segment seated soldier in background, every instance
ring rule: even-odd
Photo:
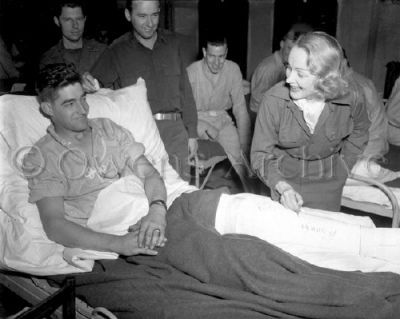
[[[373,82],[368,78],[355,71],[351,67],[350,72],[350,77],[355,83],[357,88],[359,88],[365,99],[368,116],[371,122],[371,125],[369,129],[369,136],[368,143],[363,153],[363,156],[370,159],[381,159],[388,151],[387,131],[388,127],[388,122],[382,99],[378,95],[376,88]]]
[[[158,172],[144,156],[144,146],[136,141],[128,130],[105,118],[87,119],[89,106],[86,101],[86,96],[81,83],[81,76],[71,66],[64,64],[53,64],[46,67],[41,71],[37,85],[41,110],[51,119],[52,125],[48,127],[47,134],[37,142],[30,152],[24,159],[25,174],[28,178],[30,191],[29,201],[37,205],[45,232],[50,239],[64,246],[113,252],[123,255],[147,254],[155,255],[154,247],[163,245],[165,241],[166,213],[166,192],[163,180]],[[123,236],[119,236],[96,232],[86,227],[86,222],[91,213],[99,192],[124,175],[134,175],[142,180],[145,194],[149,202],[149,210],[135,226],[134,230]]]
[[[8,80],[17,79],[19,76],[19,72],[16,67],[13,60],[5,42],[0,33],[0,92],[1,90],[1,86],[2,80]]]
[[[86,16],[83,2],[80,0],[59,0],[56,4],[56,9],[54,17],[54,22],[60,29],[62,34],[62,38],[58,43],[43,54],[39,65],[40,69],[49,64],[60,63],[69,63],[73,64],[79,73],[83,74],[91,69],[91,68],[105,49],[106,45],[93,39],[85,39],[83,36],[85,29]]]
[[[248,153],[251,140],[250,131],[250,121],[245,100],[242,83],[242,75],[238,65],[234,62],[226,59],[228,50],[226,38],[221,35],[216,35],[212,36],[208,36],[205,47],[202,48],[203,54],[203,59],[192,63],[187,69],[190,82],[197,107],[198,117],[197,133],[201,139],[214,140],[220,143],[227,155],[233,167],[240,178],[246,191],[248,191],[249,187],[246,176],[247,171],[246,162],[246,156]],[[235,118],[237,126],[236,127],[231,118],[227,111],[233,109],[233,114]]]
[[[386,105],[386,109],[388,120],[388,142],[393,145],[400,146],[400,77],[395,82],[392,90]]]
[[[298,37],[304,33],[312,31],[312,27],[310,25],[303,23],[294,23],[280,42],[280,49],[276,51],[271,55],[264,58],[256,68],[251,79],[251,91],[250,108],[252,111],[257,113],[264,93],[277,83],[285,79],[285,65],[287,62],[289,53]]]
[[[384,156],[389,151],[388,134],[388,120],[382,100],[379,96],[374,83],[368,78],[350,68],[349,71],[349,78],[353,83],[355,88],[357,88],[364,99],[367,113],[371,124],[368,131],[369,135],[367,146],[364,150],[362,155],[357,161],[352,170],[352,174],[370,177],[382,182],[392,180],[398,178],[398,173],[394,172],[379,165],[383,163]]]

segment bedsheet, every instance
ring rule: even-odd
[[[355,319],[359,318],[384,319],[398,318],[400,311],[400,276],[390,273],[377,273],[341,272],[313,266],[297,258],[266,242],[251,236],[230,234],[221,236],[209,226],[214,222],[204,217],[211,210],[215,210],[218,203],[219,194],[215,192],[196,192],[189,194],[185,194],[176,200],[168,212],[167,243],[155,257],[141,256],[96,262],[93,272],[76,275],[76,291],[78,296],[88,301],[91,306],[102,305],[116,314],[120,318],[174,318],[178,319],[207,318],[231,319],[240,318],[328,318]],[[60,282],[64,277],[57,276],[50,279]]]

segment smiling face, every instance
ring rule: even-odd
[[[289,55],[288,61],[288,65],[286,71],[286,82],[289,86],[290,91],[290,95],[293,100],[304,99],[320,99],[319,92],[316,90],[315,85],[318,77],[310,72],[308,64],[308,54],[304,49],[294,46],[291,51]]]
[[[88,116],[89,106],[86,101],[86,95],[81,84],[79,83],[74,83],[58,89],[54,94],[54,97],[51,101],[43,102],[42,107],[45,113],[51,117],[56,131],[60,136],[67,136],[73,133],[83,132],[89,128],[87,114]]]
[[[211,73],[216,74],[220,72],[225,62],[227,54],[227,45],[225,44],[217,45],[207,44],[207,49],[203,48],[203,52],[204,60],[208,68]]]
[[[71,42],[77,42],[81,41],[84,31],[86,18],[83,13],[81,7],[76,7],[70,8],[72,7],[63,6],[60,17],[55,17],[54,21],[61,29],[62,34],[64,39]]]
[[[149,40],[155,37],[159,22],[160,8],[159,1],[144,0],[142,1],[132,1],[132,10],[125,9],[125,15],[127,20],[132,24],[134,31],[135,36],[140,39]]]

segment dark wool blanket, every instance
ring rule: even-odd
[[[93,306],[103,306],[115,313],[120,318],[180,318],[184,319],[199,318],[314,318],[319,319],[338,318],[342,319],[373,318],[400,318],[400,276],[392,273],[369,273],[336,271],[313,266],[260,239],[250,236],[233,234],[221,236],[212,229],[214,217],[220,194],[214,191],[201,191],[181,196],[172,206],[168,213],[167,245],[159,251],[159,255],[155,257],[145,256],[136,256],[125,259],[97,262],[94,270],[90,273],[75,275],[77,295]],[[63,279],[57,276],[56,281]]]

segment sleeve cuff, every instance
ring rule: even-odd
[[[188,137],[191,138],[198,138],[197,129],[196,127],[191,127],[189,128],[188,129]]]

